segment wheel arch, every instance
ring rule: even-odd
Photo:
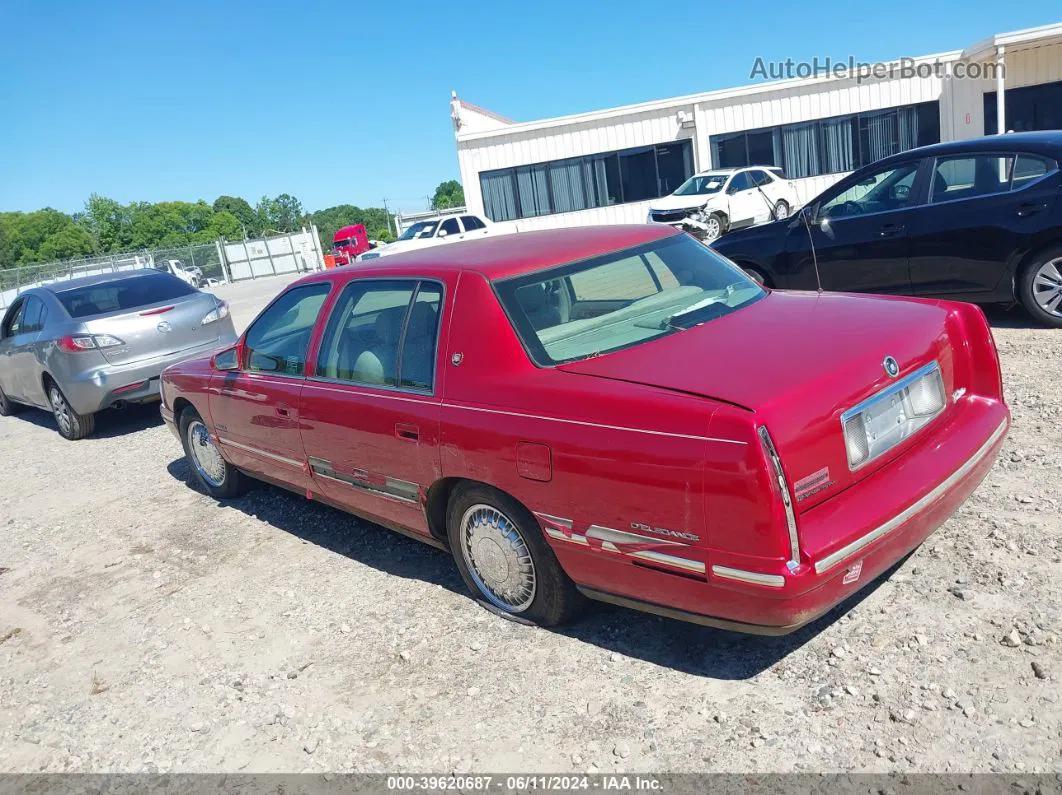
[[[1025,273],[1037,260],[1039,256],[1049,249],[1062,246],[1062,230],[1056,230],[1056,234],[1048,238],[1036,241],[1022,258],[1014,269],[1011,278],[1011,286],[1015,300],[1020,300],[1019,287],[1021,280]]]
[[[492,489],[505,495],[524,509],[538,528],[538,522],[534,518],[534,512],[517,496],[496,484],[467,477],[452,476],[438,479],[426,490],[424,506],[429,530],[432,537],[449,548],[449,543],[446,524],[448,507],[452,496],[461,486],[480,486]]]

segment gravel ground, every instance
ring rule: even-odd
[[[915,554],[853,606],[784,639],[741,636],[594,604],[577,623],[560,631],[526,628],[495,618],[470,600],[448,555],[265,485],[238,502],[220,505],[194,489],[178,443],[158,420],[157,406],[104,416],[94,438],[73,444],[61,440],[43,412],[0,419],[0,583],[0,771],[701,771],[1062,771],[1060,620],[1062,390],[1053,385],[1062,367],[1062,333],[1028,327],[1021,316],[993,314],[1014,427],[1000,460],[975,496]],[[241,327],[282,282],[220,287]]]

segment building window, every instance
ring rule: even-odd
[[[694,173],[692,143],[689,139],[678,142],[484,172],[480,174],[485,214],[494,222],[583,210],[651,199],[670,194]]]
[[[939,142],[939,102],[929,102],[914,105],[714,136],[710,139],[716,168],[735,168],[761,165],[781,167],[790,179],[849,172],[887,156],[913,148]]]
[[[1062,129],[1062,81],[1058,82],[1005,90],[1005,124],[1007,130],[1016,132],[1055,129]],[[997,92],[986,92],[984,96],[985,135],[997,134]]]

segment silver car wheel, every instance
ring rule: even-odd
[[[460,543],[463,560],[473,581],[484,597],[497,608],[509,613],[522,613],[530,607],[536,595],[536,570],[530,551],[514,522],[496,508],[485,504],[475,504],[465,512],[460,522]]]
[[[70,413],[69,407],[59,389],[54,385],[49,388],[49,401],[56,420],[64,434],[69,434],[72,432],[73,422]]]
[[[1032,287],[1033,297],[1039,307],[1047,313],[1056,317],[1062,317],[1062,257],[1047,261],[1043,264],[1034,276]]]
[[[705,222],[705,240],[713,240],[719,237],[721,233],[721,225],[718,216],[712,215]]]
[[[227,465],[219,450],[210,437],[209,431],[201,421],[195,420],[189,424],[186,432],[191,462],[200,476],[211,486],[215,488],[220,488],[224,485]]]
[[[783,220],[789,216],[789,207],[787,203],[783,201],[779,201],[775,208],[775,220]]]

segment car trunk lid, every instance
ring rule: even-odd
[[[799,511],[808,509],[862,479],[902,452],[904,442],[854,472],[849,469],[840,415],[923,365],[936,361],[940,367],[946,395],[951,393],[953,362],[947,308],[937,303],[855,295],[772,292],[765,298],[717,320],[631,348],[559,366],[565,372],[639,383],[719,400],[752,411],[774,439]],[[894,357],[901,369],[895,378],[885,371],[885,357]]]
[[[122,345],[101,348],[101,352],[109,364],[120,365],[175,354],[217,341],[219,337],[216,324],[202,325],[203,318],[218,306],[217,298],[207,293],[196,292],[178,298],[153,304],[86,318],[82,322],[86,332],[95,335],[107,334],[122,341]]]

